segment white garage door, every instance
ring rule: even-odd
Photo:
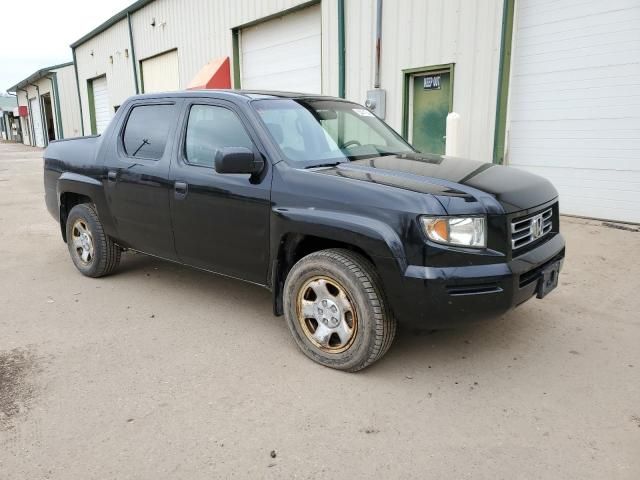
[[[45,146],[44,138],[44,134],[42,121],[41,110],[40,110],[38,98],[30,99],[30,106],[33,124],[34,134],[36,146],[41,147]]]
[[[144,93],[150,93],[180,90],[178,55],[176,50],[168,52],[142,61],[142,76]]]
[[[515,25],[510,104],[510,127],[508,135],[508,163],[549,178],[560,192],[561,211],[570,214],[623,221],[640,222],[640,29],[640,5],[637,0],[622,0],[567,2],[550,2],[546,0],[518,0]]]
[[[299,11],[243,29],[240,33],[241,55],[241,85],[243,89],[259,89],[289,91],[311,93],[321,93],[321,17],[320,4]]]
[[[106,77],[100,77],[92,81],[94,104],[94,109],[96,124],[96,133],[99,134],[103,133],[107,127],[111,119],[111,110],[108,92]]]

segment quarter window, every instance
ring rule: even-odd
[[[142,105],[133,108],[126,124],[123,141],[126,154],[131,157],[155,160],[162,159],[170,129],[171,123],[175,121],[174,105]]]
[[[224,147],[242,147],[253,149],[253,144],[242,123],[236,114],[227,108],[209,105],[193,105],[190,110],[186,133],[185,148],[185,156],[188,163],[200,166],[213,167],[216,153]]]

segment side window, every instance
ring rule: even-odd
[[[165,148],[170,128],[172,122],[175,122],[175,110],[173,105],[141,105],[133,108],[128,118],[124,133],[123,141],[126,154],[132,157],[155,160],[162,158]]]
[[[225,147],[238,147],[253,148],[252,142],[238,116],[232,111],[223,107],[207,105],[193,105],[190,110],[187,126],[185,144],[185,156],[188,163],[201,166],[213,167],[217,151]]]

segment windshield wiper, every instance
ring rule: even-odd
[[[343,163],[348,163],[346,162],[329,162],[331,163],[316,164],[305,167],[305,169],[316,168],[329,167],[333,167]]]

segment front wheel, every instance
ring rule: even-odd
[[[119,264],[121,256],[121,249],[105,233],[94,206],[89,204],[81,204],[73,207],[67,217],[66,230],[67,244],[73,263],[83,275],[96,278],[111,274]]]
[[[324,366],[353,372],[364,368],[381,358],[391,345],[396,329],[396,322],[386,304],[380,282],[372,264],[361,255],[344,249],[329,249],[310,254],[296,263],[288,274],[284,289],[284,308],[286,320],[296,342],[305,355]]]

